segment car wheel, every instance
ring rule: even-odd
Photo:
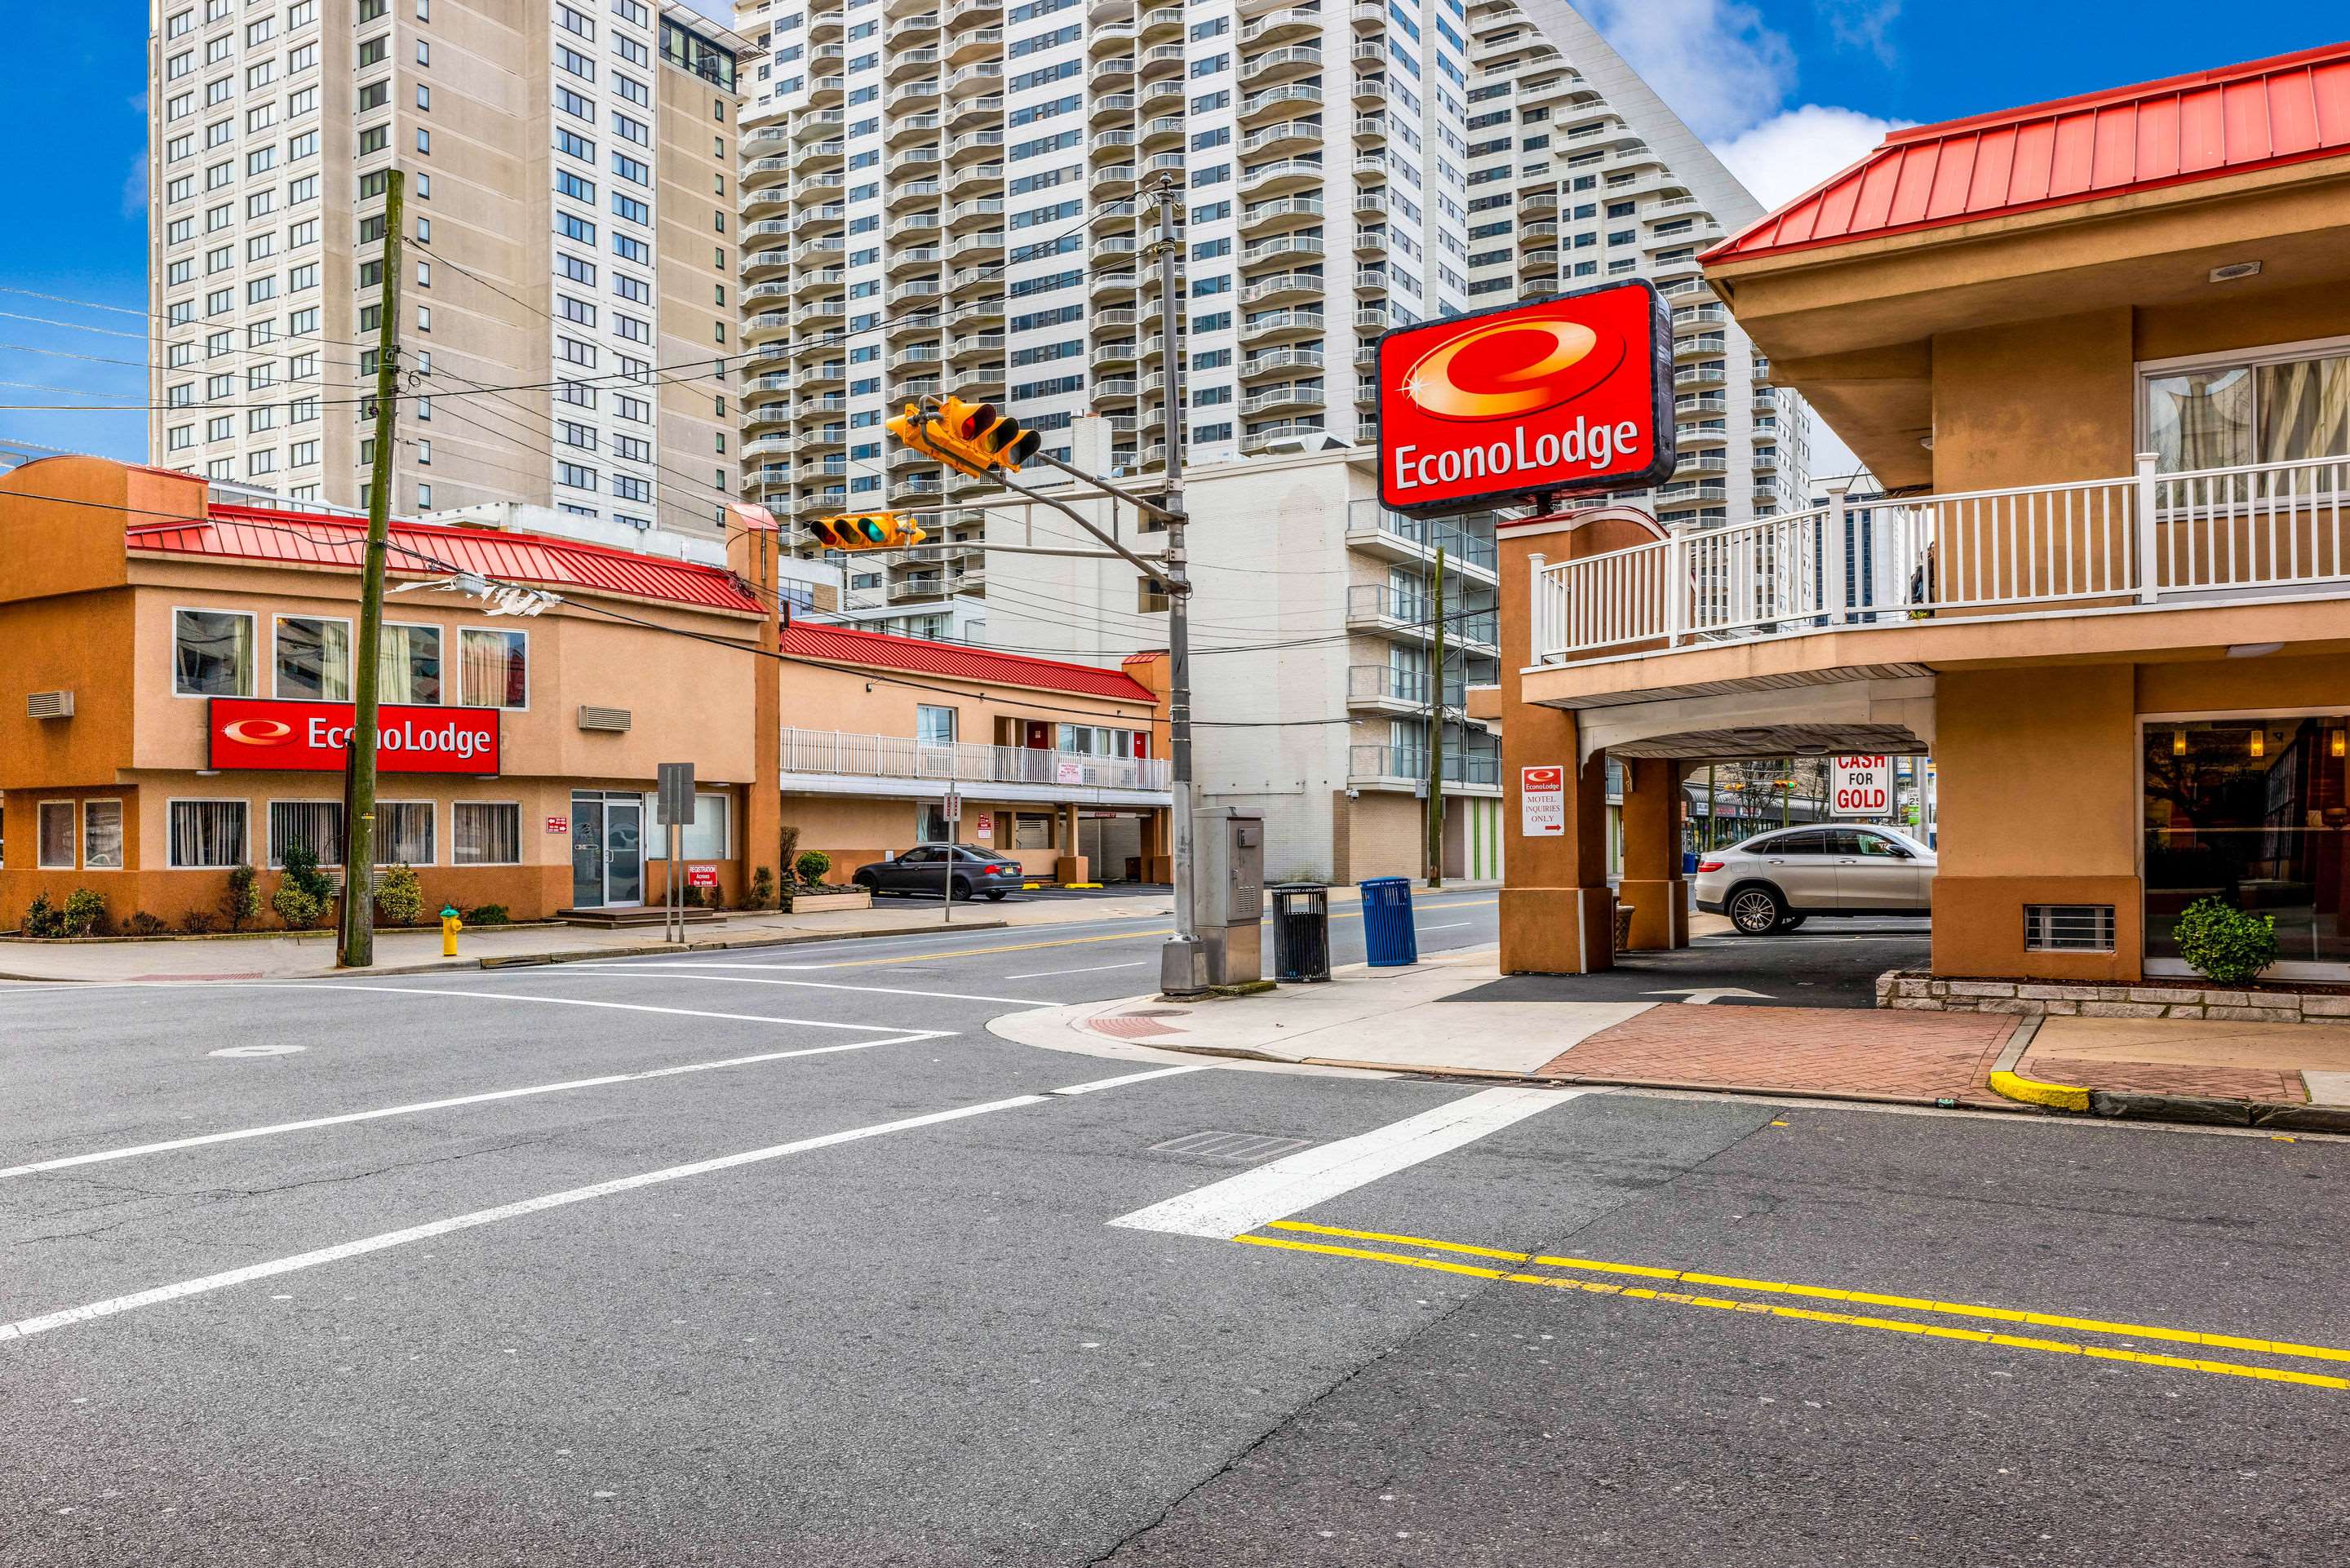
[[[972,888],[969,880],[958,877],[952,883],[952,898],[965,901],[970,900],[972,896]]]
[[[1006,891],[1003,889],[993,889],[986,892],[983,896],[990,901],[1002,901],[1006,896]]]
[[[1779,897],[1771,888],[1753,886],[1740,889],[1730,899],[1727,911],[1735,929],[1742,934],[1752,936],[1766,935],[1777,929],[1787,913]]]
[[[855,886],[870,893],[877,891],[877,880],[871,874],[859,872],[853,879]]]

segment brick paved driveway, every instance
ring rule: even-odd
[[[2011,1016],[1783,1007],[1663,1004],[1590,1036],[1540,1068],[1537,1075],[1686,1087],[1730,1087],[1925,1101],[1948,1099],[1965,1104],[2004,1105],[1985,1087],[1985,1080],[2018,1021]]]

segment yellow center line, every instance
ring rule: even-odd
[[[2350,1378],[2220,1361],[2189,1358],[1978,1330],[1665,1291],[1638,1286],[1511,1272],[1486,1267],[1284,1238],[1245,1234],[1231,1239],[1239,1243],[1385,1262],[1507,1282],[1753,1314],[1866,1328],[1939,1339],[1984,1344],[2063,1355],[2348,1391]],[[1386,1240],[1409,1240],[1275,1221],[1284,1227]],[[1462,1247],[1462,1251],[1503,1257],[1527,1257],[1494,1250]],[[1451,1244],[1415,1241],[1410,1244],[1445,1247]],[[1534,1256],[1528,1261],[1548,1263],[1555,1260]],[[2209,1342],[2226,1343],[2212,1335]]]
[[[1906,1296],[1836,1289],[1577,1258],[1532,1254],[1408,1236],[1316,1225],[1281,1219],[1269,1228],[1416,1247],[1547,1267],[1645,1277],[1663,1281],[1999,1321],[2023,1324],[2335,1362],[2350,1362],[2350,1349],[2244,1336],[2173,1329],[2147,1324],[1985,1306]]]
[[[1161,937],[1172,934],[1168,927],[1121,931],[1099,935],[905,954],[868,959],[829,961],[810,967],[836,968],[862,967],[928,962],[937,960],[1030,950],[1064,946],[1132,940],[1137,937]],[[1498,901],[1492,898],[1455,903],[1422,905],[1419,909],[1433,910],[1476,907]],[[1332,919],[1360,919],[1359,911],[1343,911],[1330,916]]]

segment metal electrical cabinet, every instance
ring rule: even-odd
[[[1263,824],[1261,811],[1218,806],[1193,812],[1194,876],[1192,881],[1194,923],[1206,951],[1209,984],[1226,985],[1251,982],[1262,979],[1261,932],[1263,896]]]

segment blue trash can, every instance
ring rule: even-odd
[[[1685,851],[1681,857],[1684,877],[1694,876],[1698,868],[1700,857],[1696,853]]]
[[[1359,883],[1367,961],[1371,967],[1395,967],[1417,963],[1416,930],[1412,919],[1409,880],[1404,877],[1371,878]]]

